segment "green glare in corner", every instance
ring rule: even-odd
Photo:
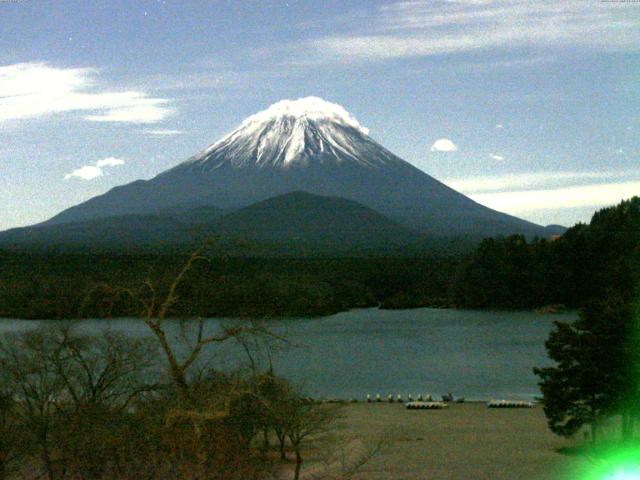
[[[597,448],[589,468],[571,480],[640,480],[640,444],[637,440],[630,443],[623,443],[613,446]],[[632,334],[633,343],[636,347],[631,350],[630,366],[633,370],[632,378],[639,374],[640,362],[640,301],[636,300],[633,305]],[[632,396],[629,400],[634,404],[638,401],[640,392],[637,384],[631,391]]]
[[[607,477],[608,479],[613,480],[629,480],[640,479],[640,476],[636,470],[636,472],[632,471],[620,470],[622,471],[617,471],[612,474],[612,475]]]
[[[570,479],[573,480],[640,480],[640,444],[635,444],[632,446],[623,446],[616,448],[611,448],[604,451],[600,451],[592,459],[589,466]]]

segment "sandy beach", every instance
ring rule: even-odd
[[[347,437],[355,436],[365,439],[374,439],[385,432],[388,440],[384,452],[371,460],[355,478],[364,479],[411,479],[450,480],[469,479],[506,480],[523,479],[558,480],[570,478],[570,473],[581,460],[559,454],[555,449],[574,444],[555,435],[548,430],[542,408],[538,405],[531,409],[488,409],[484,403],[453,404],[446,410],[406,410],[402,404],[376,403],[358,403],[345,406],[339,435]],[[314,469],[308,459],[307,474]]]

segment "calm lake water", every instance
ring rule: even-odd
[[[284,333],[294,346],[275,354],[273,361],[276,372],[298,384],[311,395],[319,397],[360,398],[378,393],[385,397],[389,394],[431,394],[435,397],[448,392],[471,399],[511,398],[516,399],[531,399],[539,393],[532,367],[550,364],[545,354],[544,344],[554,320],[568,321],[576,318],[576,313],[556,314],[539,314],[531,312],[496,312],[460,310],[421,309],[388,311],[375,309],[360,309],[320,318],[278,320],[269,322],[274,330]],[[86,320],[79,322],[89,332],[105,328],[135,336],[148,334],[145,324],[135,319]],[[208,353],[219,366],[223,357],[227,368],[235,368],[244,357],[239,347],[229,345]],[[17,331],[35,326],[40,322],[13,320],[0,320],[0,333]],[[220,319],[207,319],[207,328],[212,330],[220,326]],[[174,333],[180,332],[179,322],[171,322]]]

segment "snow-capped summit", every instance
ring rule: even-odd
[[[249,117],[242,123],[241,128],[256,123],[262,123],[281,120],[286,117],[302,120],[304,119],[312,121],[327,121],[352,127],[359,130],[364,134],[368,134],[369,130],[361,125],[345,108],[338,104],[330,102],[314,96],[310,96],[292,100],[286,99],[275,103],[266,109]]]
[[[244,120],[239,127],[186,162],[206,165],[207,169],[219,168],[224,161],[236,167],[246,167],[252,165],[285,168],[308,165],[310,161],[328,162],[355,161],[364,165],[375,166],[368,151],[373,143],[368,137],[368,129],[364,127],[343,107],[316,97],[311,96],[294,100],[282,100]]]

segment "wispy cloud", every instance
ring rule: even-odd
[[[170,136],[179,135],[183,133],[185,133],[184,132],[180,130],[170,129],[147,129],[142,132],[146,135],[155,136]]]
[[[525,173],[506,174],[445,179],[444,182],[451,187],[468,195],[473,194],[554,188],[570,184],[577,185],[598,182],[604,183],[614,180],[627,180],[634,177],[640,177],[640,170],[625,171],[588,171],[584,172],[566,171],[533,172]]]
[[[623,199],[629,198],[640,193],[640,170],[628,171],[605,171],[575,172],[567,171],[520,173],[444,180],[447,185],[467,195],[474,200],[491,208],[516,215],[524,215],[547,210],[564,210],[585,207],[601,207],[617,203]]]
[[[623,199],[631,198],[640,192],[640,181],[629,181],[624,182],[597,184],[547,189],[499,192],[469,195],[472,199],[491,208],[516,215],[540,210],[565,209],[581,207],[599,207],[616,204]]]
[[[542,47],[584,47],[604,51],[638,51],[640,47],[639,10],[622,3],[544,0],[533,0],[525,2],[509,0],[455,0],[440,2],[429,0],[398,1],[382,6],[365,22],[359,22],[367,28],[353,27],[350,31],[317,38],[305,44],[305,59],[311,61],[310,53],[319,61],[345,63],[437,55],[485,50]],[[536,57],[535,63],[548,58]],[[508,67],[512,60],[502,60]]]
[[[84,118],[90,121],[124,122],[131,123],[157,123],[173,113],[169,99],[150,97],[147,93],[139,91],[109,91],[99,86],[97,81],[98,71],[91,68],[57,68],[44,63],[23,63],[0,66],[0,122],[41,117],[52,114],[66,112],[81,112],[86,114]]]
[[[522,58],[512,57],[503,58],[495,59],[497,58],[486,59],[482,61],[474,62],[465,62],[460,66],[467,71],[475,71],[479,72],[497,69],[512,69],[536,67],[551,63],[558,62],[559,58],[554,55],[541,55],[537,56],[530,56]]]
[[[86,165],[74,170],[63,177],[67,180],[74,178],[78,178],[84,180],[91,180],[103,176],[105,168],[120,166],[125,164],[125,161],[121,159],[113,157],[109,157],[98,160],[92,165]]]

